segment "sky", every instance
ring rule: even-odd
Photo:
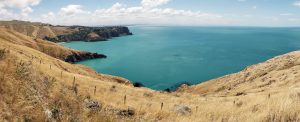
[[[21,20],[41,22],[58,25],[83,25],[90,26],[113,25],[130,25],[139,24],[166,25],[199,26],[270,26],[275,27],[280,26],[285,26],[300,27],[300,0],[0,0],[0,20]]]

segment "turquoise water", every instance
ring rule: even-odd
[[[80,50],[102,53],[109,57],[106,59],[100,59],[84,61],[79,63],[90,67],[99,72],[123,77],[135,82],[139,82],[152,89],[161,90],[168,88],[173,88],[178,85],[186,82],[191,84],[195,84],[225,75],[239,71],[250,65],[262,62],[275,56],[300,49],[300,28],[266,28],[244,27],[171,27],[149,26],[133,26],[129,28],[135,35],[122,37],[114,38],[109,41],[101,42],[79,42],[63,43],[64,46]]]

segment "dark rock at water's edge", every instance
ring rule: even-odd
[[[135,82],[133,85],[135,86],[133,87],[145,87],[144,84],[143,84],[139,82]]]
[[[108,57],[105,55],[96,53],[84,52],[82,53],[74,53],[70,55],[66,56],[65,61],[71,63],[79,62],[80,61],[92,59],[104,58]]]
[[[169,88],[164,89],[163,91],[166,92],[170,92],[168,93],[172,92],[177,91],[184,88],[189,87],[191,84],[188,82],[179,82],[181,83],[177,83]]]
[[[71,30],[77,30],[72,33],[66,34],[58,35],[55,37],[44,37],[44,39],[49,41],[56,42],[62,42],[79,41],[86,41],[90,42],[97,41],[105,41],[113,37],[118,37],[128,35],[132,35],[128,27],[122,26],[103,27],[93,27],[75,26],[69,26],[71,27],[67,27]]]
[[[173,91],[169,88],[162,90],[165,92],[171,93]]]

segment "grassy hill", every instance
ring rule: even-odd
[[[136,88],[126,79],[118,77],[101,74],[91,69],[81,65],[67,63],[61,59],[61,55],[66,55],[69,53],[80,53],[79,51],[68,49],[54,43],[40,39],[36,39],[23,33],[12,30],[1,26],[0,34],[0,121],[164,121],[168,122],[173,121],[184,122],[193,121],[246,121],[250,122],[257,121],[300,121],[300,52],[294,52],[281,56],[276,57],[265,62],[251,66],[240,72],[209,81],[195,86],[183,86],[175,92],[170,93],[152,90],[145,88]]]

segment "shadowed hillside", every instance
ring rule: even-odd
[[[300,121],[300,56],[300,52],[294,52],[281,56],[276,57],[260,64],[251,66],[238,73],[229,75],[194,86],[183,86],[175,92],[169,93],[151,90],[146,88],[136,88],[127,80],[123,78],[101,74],[85,66],[67,63],[63,59],[67,55],[81,52],[65,48],[57,44],[40,39],[35,39],[22,33],[14,31],[5,27],[0,29],[0,117],[0,121],[112,121],[164,121],[168,122],[173,121],[183,122],[194,121],[245,121],[249,122],[258,121]]]

